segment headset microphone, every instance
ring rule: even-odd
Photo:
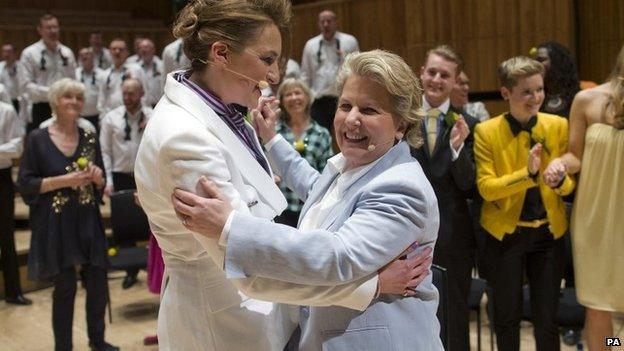
[[[263,80],[258,81],[250,77],[239,72],[237,72],[228,68],[223,65],[222,68],[232,73],[250,81],[256,84],[260,90],[266,89],[269,87],[269,83],[267,81]],[[202,59],[198,59],[201,63],[205,64],[216,65],[216,63],[211,61],[207,61]]]
[[[379,144],[371,144],[367,147],[367,151],[371,152],[376,150],[377,147],[382,146],[387,144],[392,143],[396,140],[394,139],[390,139],[392,140],[389,140]]]

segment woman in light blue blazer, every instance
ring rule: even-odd
[[[367,279],[376,284],[376,272],[393,261],[413,242],[419,243],[418,251],[435,245],[439,223],[437,199],[419,164],[410,154],[409,145],[417,146],[422,141],[419,132],[422,121],[420,84],[408,65],[397,55],[381,50],[350,54],[346,58],[337,82],[340,97],[334,123],[336,137],[341,153],[330,159],[322,174],[313,169],[288,142],[275,133],[275,113],[266,108],[262,111],[252,111],[256,128],[265,145],[270,162],[283,181],[305,201],[297,229],[234,211],[210,181],[203,179],[199,183],[209,198],[176,189],[173,199],[174,206],[184,225],[190,230],[212,238],[218,238],[225,251],[225,269],[229,279],[255,276],[308,285],[335,286],[361,279]],[[436,313],[439,295],[428,275],[413,291],[406,290],[403,295],[380,295],[372,289],[370,304],[362,311],[333,306],[302,307],[300,315],[301,337],[299,350],[442,350]],[[374,283],[377,292],[384,289]]]

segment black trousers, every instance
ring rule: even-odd
[[[300,212],[295,212],[287,209],[283,211],[280,215],[276,217],[274,221],[277,223],[283,224],[296,228],[299,220]]]
[[[0,170],[0,260],[0,264],[3,272],[5,297],[15,297],[21,293],[21,289],[19,275],[19,270],[15,246],[14,235],[14,209],[15,191],[13,182],[11,176],[11,167]]]
[[[312,103],[310,114],[313,119],[322,126],[326,128],[331,133],[333,129],[333,122],[334,118],[337,108],[337,104],[338,98],[331,96],[324,96],[314,100],[313,105]]]
[[[59,351],[72,350],[72,331],[75,300],[77,281],[76,270],[72,267],[62,270],[55,279],[55,283],[53,292],[52,321],[55,340],[55,350]],[[86,310],[87,328],[89,341],[98,347],[102,347],[104,343],[105,319],[105,310],[108,299],[108,292],[107,271],[102,267],[83,266],[86,292]]]
[[[134,176],[130,173],[116,172],[112,172],[114,191],[129,190],[136,190],[136,184]]]
[[[99,116],[100,115],[94,115],[90,116],[83,116],[81,117],[89,121],[96,128],[96,132],[99,138],[100,131]]]
[[[497,338],[497,346],[500,351],[516,351],[520,349],[519,327],[522,315],[522,289],[524,272],[528,278],[535,339],[537,351],[551,351],[560,349],[558,326],[556,322],[564,253],[564,238],[554,240],[546,224],[538,228],[527,228],[519,227],[512,235],[506,235],[501,242],[489,234],[486,243],[486,260],[488,267],[488,281],[491,287],[494,309],[494,326]]]
[[[436,249],[433,262],[447,269],[448,281],[448,293],[449,307],[448,311],[449,333],[449,349],[455,351],[470,351],[469,336],[469,320],[470,312],[468,304],[468,298],[470,291],[472,269],[474,265],[473,250],[469,249],[461,250],[460,248],[446,251]]]
[[[32,107],[32,122],[28,123],[27,128],[27,134],[34,130],[38,128],[41,123],[51,117],[51,113],[52,113],[50,105],[46,102],[40,102],[38,103],[34,103]]]
[[[16,112],[19,113],[20,109],[19,102],[17,99],[13,99],[11,100],[13,107],[14,107]]]

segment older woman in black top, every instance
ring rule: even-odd
[[[83,266],[87,296],[86,302],[88,333],[91,350],[118,350],[104,341],[104,316],[108,293],[106,243],[102,220],[98,205],[101,190],[105,184],[100,148],[95,134],[79,128],[76,123],[84,102],[84,84],[65,78],[56,82],[50,87],[49,99],[56,121],[47,128],[35,130],[29,135],[19,172],[18,186],[24,200],[30,207],[30,222],[32,234],[28,265],[29,279],[41,281],[50,281],[54,283],[52,316],[56,350],[71,350],[74,302],[76,291],[76,266]]]

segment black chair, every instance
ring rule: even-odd
[[[437,316],[440,324],[440,336],[443,346],[446,351],[449,351],[450,340],[448,310],[449,306],[448,295],[448,275],[446,269],[433,263],[431,267],[432,275],[432,281],[439,293],[439,303],[437,312]]]
[[[561,290],[559,300],[559,306],[557,316],[557,322],[560,328],[574,332],[568,335],[564,335],[563,340],[566,344],[571,346],[576,345],[578,349],[582,350],[583,348],[582,342],[580,338],[580,331],[583,329],[585,321],[585,307],[579,304],[576,298],[575,290],[574,288],[566,287]],[[523,319],[530,321],[532,320],[532,314],[530,300],[530,295],[528,286],[523,287]]]
[[[118,247],[117,254],[109,258],[111,270],[118,270],[145,269],[147,265],[148,252],[146,247],[137,247],[136,243],[142,241],[149,241],[150,230],[147,218],[143,210],[135,203],[134,196],[134,190],[122,190],[111,195],[111,224],[113,235],[114,245]]]
[[[110,269],[117,270],[146,269],[148,258],[148,251],[146,247],[137,247],[136,243],[140,241],[145,241],[149,240],[150,230],[147,218],[143,210],[134,202],[134,190],[122,190],[111,195],[111,223],[114,245],[118,246],[116,255],[109,257]],[[109,322],[112,323],[110,295],[108,299]]]

